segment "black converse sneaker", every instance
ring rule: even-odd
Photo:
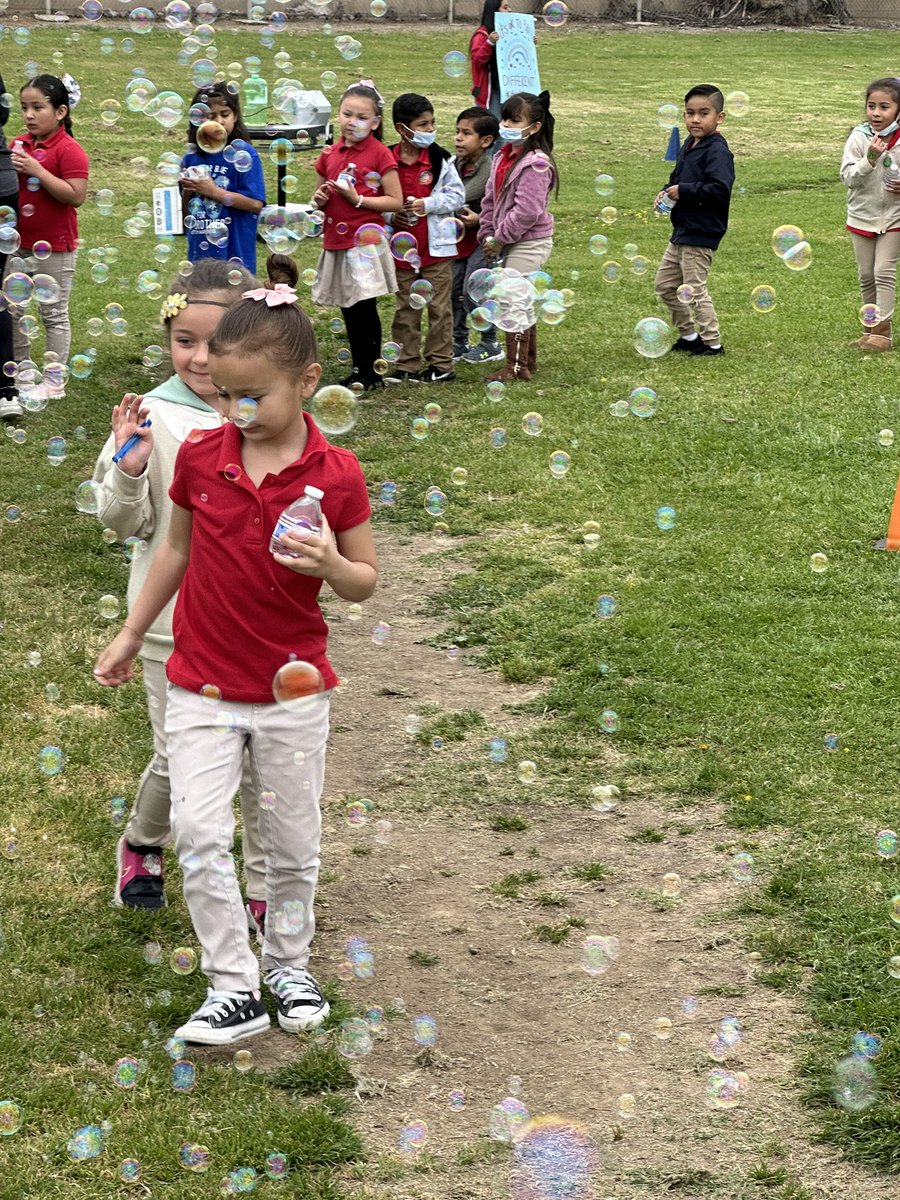
[[[206,1000],[191,1016],[187,1022],[175,1031],[175,1037],[187,1042],[211,1045],[224,1045],[264,1031],[269,1027],[270,1019],[262,1000],[251,992],[235,992],[217,991],[208,987]]]
[[[329,1014],[330,1006],[323,996],[315,979],[303,968],[284,967],[271,970],[265,975],[265,982],[276,998],[278,1010],[278,1021],[281,1028],[289,1032],[305,1031],[320,1026]]]

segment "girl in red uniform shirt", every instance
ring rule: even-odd
[[[37,243],[45,243],[34,272],[53,277],[54,300],[37,306],[45,327],[47,364],[43,383],[28,392],[33,402],[62,397],[71,339],[68,301],[75,269],[78,232],[76,211],[85,201],[88,179],[88,157],[73,136],[70,112],[73,103],[65,82],[54,76],[42,73],[21,87],[20,100],[27,135],[16,137],[11,146],[12,164],[19,177],[19,231],[22,249],[32,254]],[[29,341],[14,322],[14,348],[18,362],[31,357]]]
[[[367,390],[385,385],[374,369],[375,362],[382,357],[382,332],[376,298],[398,291],[393,262],[383,231],[383,213],[402,210],[403,201],[396,161],[382,140],[383,99],[369,80],[350,86],[340,99],[338,117],[341,139],[322,153],[316,163],[318,185],[311,200],[324,212],[324,246],[311,295],[315,303],[341,307],[354,368],[342,384]]]
[[[373,594],[377,569],[365,478],[352,452],[330,445],[302,409],[320,379],[315,336],[291,286],[251,289],[226,313],[209,342],[209,368],[226,424],[180,446],[170,492],[173,503],[166,543],[160,545],[124,628],[99,658],[94,676],[107,687],[127,682],[145,634],[167,601],[179,591],[173,623],[174,649],[166,668],[169,681],[166,724],[175,844],[184,875],[184,892],[211,985],[205,1001],[175,1035],[187,1041],[221,1045],[266,1030],[270,1019],[260,994],[260,965],[252,952],[232,851],[234,827],[232,803],[246,749],[260,802],[258,831],[265,855],[267,908],[261,964],[265,983],[274,996],[279,1024],[290,1033],[315,1028],[328,1016],[329,1007],[307,967],[314,927],[313,904],[319,863],[320,811],[330,690],[338,680],[326,654],[327,628],[316,598],[324,580],[340,598],[358,602]],[[270,540],[281,512],[311,485],[323,496],[321,534],[282,534],[270,553]],[[283,694],[277,680],[292,669],[321,689],[304,700]],[[269,278],[298,278],[294,260],[282,258],[277,275],[269,259]]]

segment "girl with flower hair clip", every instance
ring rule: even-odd
[[[184,875],[184,892],[210,984],[205,1000],[175,1035],[187,1041],[221,1045],[266,1030],[270,1019],[260,991],[260,965],[252,953],[231,851],[234,826],[231,804],[246,747],[255,789],[260,798],[259,834],[265,856],[267,909],[261,967],[283,1029],[293,1032],[315,1028],[328,1016],[329,1005],[308,969],[319,858],[321,795],[330,693],[338,679],[326,655],[327,628],[316,598],[324,581],[342,599],[361,602],[374,592],[377,570],[365,479],[353,453],[330,445],[304,410],[322,375],[312,325],[296,301],[297,268],[292,259],[276,255],[268,261],[269,286],[247,290],[225,314],[209,343],[209,367],[226,425],[180,447],[170,492],[173,507],[166,542],[160,547],[120,633],[99,657],[94,673],[99,683],[115,687],[133,678],[132,663],[153,623],[177,590],[173,652],[168,661],[167,737],[175,844]],[[287,533],[270,544],[279,515],[311,486],[321,493],[321,533]]]
[[[159,546],[165,541],[172,508],[169,492],[177,454],[182,443],[220,427],[224,421],[217,392],[209,377],[208,343],[223,315],[256,280],[247,270],[221,260],[201,259],[188,275],[176,275],[159,314],[166,334],[173,374],[141,395],[128,394],[112,411],[112,431],[97,461],[93,477],[98,519],[122,541],[139,538],[147,548],[129,564],[128,603],[130,608],[138,596]],[[170,839],[171,793],[165,725],[167,694],[165,664],[173,648],[172,619],[174,605],[169,602],[149,629],[141,651],[143,678],[153,739],[153,755],[138,784],[132,811],[117,846],[117,878],[112,900],[116,906],[152,910],[166,906],[163,851]],[[265,923],[265,867],[257,833],[257,798],[246,766],[240,783],[243,824],[242,854],[247,884],[249,918],[258,929]]]

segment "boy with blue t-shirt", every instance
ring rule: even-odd
[[[724,95],[715,85],[703,84],[691,88],[685,96],[685,121],[689,135],[680,152],[666,187],[655,198],[656,211],[670,213],[673,231],[656,276],[655,291],[668,308],[679,336],[672,349],[702,356],[724,355],[716,312],[706,286],[713,255],[727,230],[730,198],[734,180],[734,160],[727,143],[717,129],[724,119]]]

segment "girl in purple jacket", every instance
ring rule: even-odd
[[[550,112],[550,92],[544,91],[538,96],[528,93],[518,93],[509,97],[502,106],[500,132],[503,148],[494,158],[491,175],[482,204],[479,227],[479,239],[489,260],[496,266],[502,255],[504,267],[517,270],[523,277],[541,269],[549,258],[552,248],[553,218],[548,211],[549,192],[558,193],[558,173],[552,154],[554,120]],[[499,371],[487,377],[489,381],[529,380],[536,370],[536,332],[534,306],[530,303],[517,310],[517,327],[506,332],[507,363]]]

